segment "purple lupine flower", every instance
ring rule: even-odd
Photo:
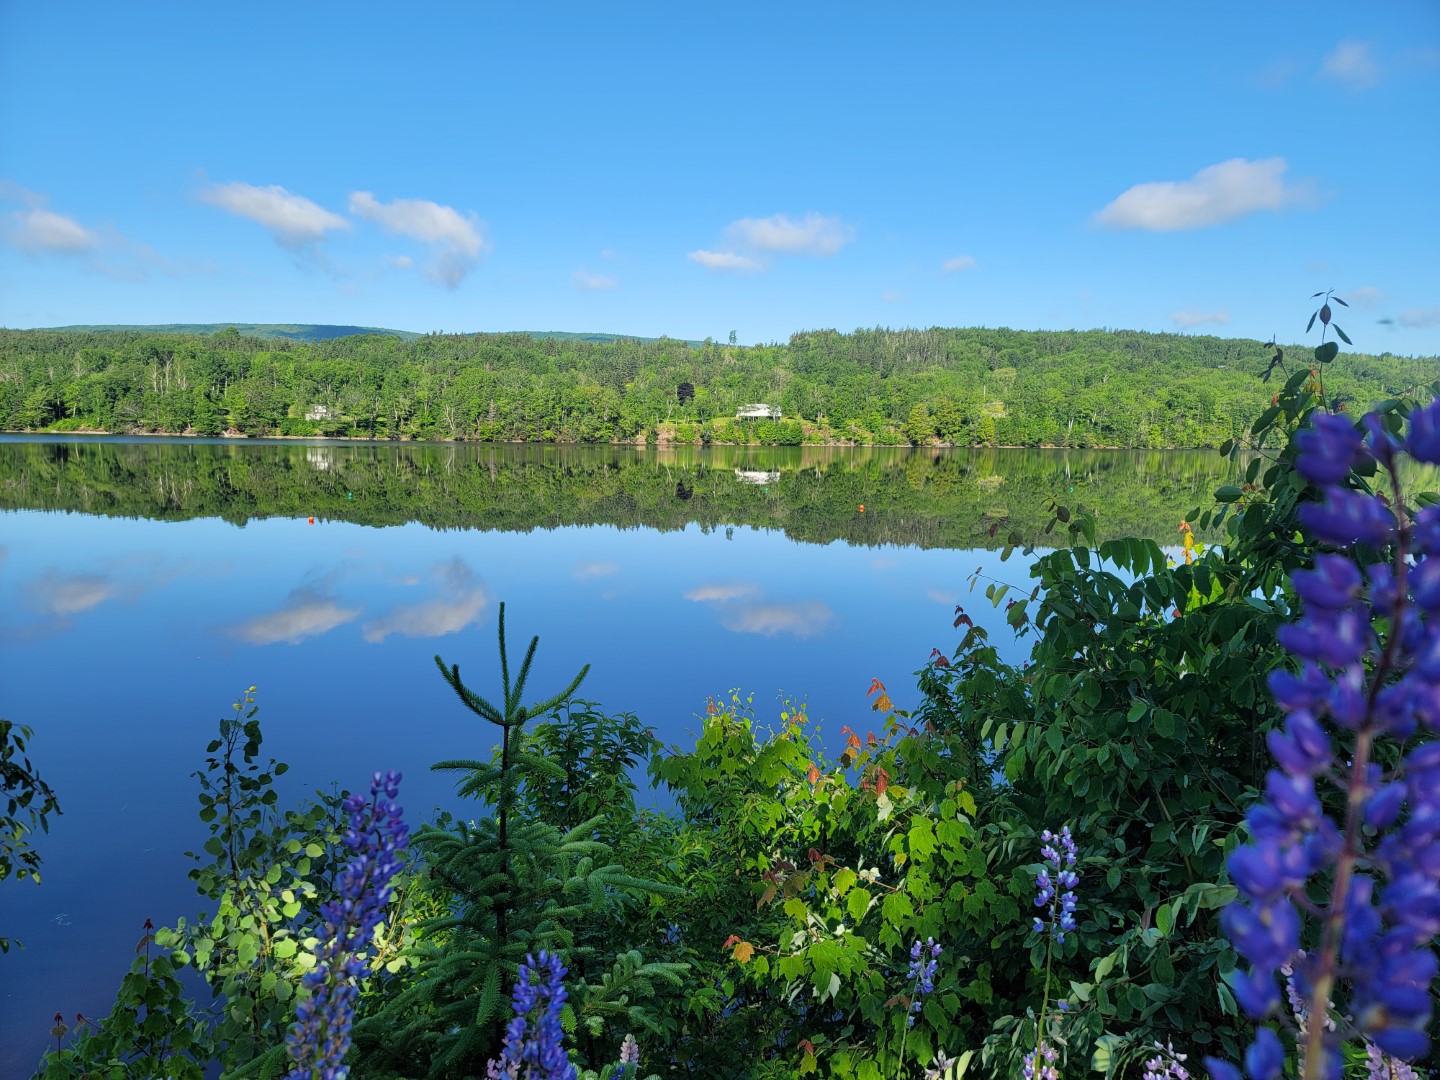
[[[1366,1068],[1368,1080],[1420,1080],[1420,1076],[1412,1066],[1388,1055],[1373,1043],[1366,1043]]]
[[[1411,457],[1421,462],[1429,464],[1440,464],[1440,399],[1435,399],[1423,408],[1413,411],[1409,419],[1409,431],[1406,441],[1406,447]]]
[[[934,978],[938,964],[938,958],[943,951],[942,946],[931,937],[922,943],[917,937],[910,950],[911,962],[909,966],[908,977],[912,983],[912,991],[908,1022],[913,1027],[915,1016],[921,1009],[923,996],[934,991]]]
[[[1158,1041],[1153,1044],[1156,1051],[1156,1055],[1146,1061],[1142,1080],[1189,1080],[1190,1074],[1182,1063],[1188,1058],[1186,1054],[1177,1053],[1169,1042],[1163,1047]]]
[[[1045,829],[1040,836],[1044,844],[1041,850],[1046,865],[1037,876],[1037,894],[1034,900],[1035,906],[1047,909],[1048,919],[1034,917],[1033,928],[1038,933],[1053,932],[1057,944],[1064,942],[1066,933],[1074,930],[1077,899],[1073,889],[1078,884],[1079,876],[1073,869],[1078,854],[1068,824],[1057,834]]]
[[[1278,671],[1270,677],[1271,690],[1288,719],[1267,739],[1279,767],[1267,776],[1264,799],[1246,814],[1250,842],[1233,853],[1227,865],[1241,897],[1222,912],[1222,927],[1250,969],[1237,973],[1234,996],[1247,1013],[1262,1020],[1281,1004],[1275,976],[1283,973],[1300,1034],[1299,1051],[1306,1080],[1340,1080],[1340,1040],[1363,1037],[1372,1060],[1420,1058],[1429,1052],[1430,989],[1440,968],[1431,945],[1440,929],[1440,744],[1433,740],[1440,727],[1440,510],[1431,507],[1406,520],[1402,505],[1341,486],[1354,466],[1369,457],[1395,480],[1395,455],[1402,449],[1418,460],[1440,461],[1440,402],[1412,414],[1408,438],[1399,441],[1377,420],[1366,419],[1367,439],[1343,418],[1317,416],[1313,428],[1297,437],[1299,471],[1321,487],[1322,501],[1300,507],[1301,522],[1320,540],[1343,547],[1359,543],[1391,552],[1391,562],[1361,567],[1343,555],[1323,554],[1292,578],[1305,612],[1277,635],[1282,645],[1304,662],[1299,675]],[[1243,1062],[1250,1080],[1279,1076],[1286,1051],[1273,1030],[1261,1027]],[[1317,949],[1299,951],[1302,910],[1314,910],[1312,881],[1318,876],[1333,882]],[[1427,736],[1389,773],[1376,764],[1375,744],[1380,739],[1408,740],[1421,728]],[[1346,793],[1344,821],[1333,820],[1321,806],[1315,781],[1337,784]],[[1206,1059],[1215,1080],[1238,1080],[1241,1072],[1230,1063]],[[1370,630],[1377,617],[1390,627],[1383,646]],[[1345,1016],[1338,1020],[1332,1001],[1343,998]]]
[[[1025,1055],[1022,1065],[1022,1077],[1026,1080],[1060,1080],[1060,1074],[1056,1064],[1058,1056],[1056,1049],[1048,1043],[1042,1043],[1039,1048],[1040,1067],[1037,1075],[1036,1068],[1037,1053],[1033,1050]]]
[[[400,772],[374,773],[368,803],[361,795],[349,795],[342,805],[351,821],[342,841],[353,856],[341,876],[339,897],[322,907],[323,928],[315,965],[302,979],[302,987],[310,992],[297,1005],[297,1022],[286,1039],[295,1066],[285,1080],[346,1080],[349,1068],[343,1064],[351,1043],[351,1028],[359,995],[359,982],[370,974],[369,951],[374,930],[384,919],[391,896],[391,884],[409,833],[396,800],[401,776]]]
[[[564,984],[566,969],[558,956],[542,950],[537,958],[528,955],[520,968],[511,999],[515,1015],[508,1026],[500,1057],[488,1063],[487,1076],[495,1080],[575,1080],[577,1072],[565,1049],[561,1015],[568,994]],[[533,974],[543,971],[546,978],[543,984],[532,983]]]

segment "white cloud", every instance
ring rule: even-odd
[[[1169,315],[1172,321],[1177,327],[1186,328],[1204,324],[1227,324],[1231,318],[1227,311],[1203,312],[1193,309],[1182,310]]]
[[[958,603],[961,599],[960,594],[934,587],[927,588],[926,596],[932,602],[948,606],[952,606]]]
[[[707,583],[685,593],[684,598],[697,602],[725,602],[755,593],[758,588],[754,583],[737,582],[733,583]]]
[[[687,256],[688,259],[711,270],[738,272],[756,272],[764,268],[764,263],[756,259],[732,252],[702,250],[691,251]]]
[[[763,603],[722,608],[720,619],[723,626],[732,632],[760,634],[769,637],[783,632],[802,639],[824,634],[833,619],[835,613],[822,601],[801,601],[789,603]]]
[[[619,572],[619,565],[609,562],[587,562],[583,561],[576,563],[572,570],[572,575],[578,580],[585,580],[596,577],[611,576]]]
[[[223,210],[255,222],[268,230],[279,245],[290,250],[296,250],[323,240],[327,232],[351,228],[346,219],[279,185],[258,186],[236,181],[207,186],[199,195],[202,200]]]
[[[1353,306],[1359,309],[1367,310],[1375,308],[1387,298],[1387,294],[1375,287],[1366,285],[1345,292],[1343,296]]]
[[[1425,308],[1411,308],[1403,311],[1396,317],[1396,321],[1403,326],[1413,328],[1426,328],[1440,326],[1440,306]]]
[[[586,268],[582,268],[572,273],[572,281],[576,289],[583,291],[597,291],[612,290],[618,288],[618,280],[612,275],[590,273]]]
[[[87,227],[75,218],[49,209],[47,196],[24,188],[7,180],[0,179],[0,202],[19,202],[25,209],[11,211],[0,219],[0,237],[33,258],[50,255],[67,256],[85,256],[85,263],[91,269],[122,281],[140,281],[156,271],[172,276],[212,274],[214,266],[163,256],[147,245],[131,241],[111,226]]]
[[[321,635],[355,619],[359,613],[358,609],[343,608],[334,599],[304,588],[294,591],[281,609],[237,622],[230,627],[231,635],[251,645],[267,645],[279,643],[298,644],[306,638]]]
[[[976,269],[978,265],[977,260],[971,255],[959,255],[945,261],[940,268],[942,273],[949,274]]]
[[[352,214],[378,225],[388,232],[421,241],[431,247],[435,258],[425,272],[431,280],[453,290],[473,270],[489,247],[484,235],[485,225],[472,213],[463,214],[452,207],[427,200],[411,199],[396,199],[387,204],[378,201],[371,192],[359,191],[350,195],[349,208]]]
[[[726,229],[727,235],[736,243],[763,252],[831,257],[854,238],[854,229],[836,217],[811,212],[798,221],[784,214],[777,214],[764,219],[744,218],[732,222]]]
[[[481,581],[463,561],[457,557],[433,568],[432,575],[438,582],[440,595],[432,599],[394,609],[377,619],[364,623],[363,638],[370,643],[380,643],[393,634],[414,638],[431,638],[456,633],[473,623],[482,615],[489,603],[489,596]]]
[[[413,260],[410,256],[401,255],[390,257],[389,260],[390,264],[400,269],[410,269],[413,265]]]
[[[1188,180],[1148,182],[1134,185],[1094,215],[1095,222],[1104,228],[1167,231],[1201,228],[1232,221],[1262,210],[1276,210],[1314,202],[1314,181],[1304,181],[1287,186],[1283,177],[1288,165],[1282,157],[1253,160],[1236,158],[1203,168]]]
[[[1320,70],[1321,77],[1340,83],[1353,92],[1357,92],[1373,88],[1381,82],[1381,69],[1368,43],[1345,39],[1325,59]]]
[[[887,289],[881,291],[881,297],[882,301],[887,303],[896,304],[905,302],[906,298],[904,294],[895,290]]]
[[[28,209],[13,211],[10,215],[9,239],[21,251],[31,255],[52,254],[84,254],[99,248],[100,240],[96,233],[86,228],[74,219],[42,207]]]

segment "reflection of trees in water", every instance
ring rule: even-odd
[[[58,442],[24,440],[0,443],[0,507],[172,519],[216,516],[237,522],[268,516],[310,516],[377,525],[416,521],[435,527],[517,531],[581,523],[673,529],[695,522],[707,528],[737,525],[781,529],[799,541],[996,548],[1012,530],[1033,541],[1043,536],[1050,500],[1094,511],[1101,534],[1172,538],[1176,522],[1234,476],[1231,464],[1210,451],[948,451],[833,447],[703,448],[684,446],[657,450],[543,445],[222,443],[99,440]]]

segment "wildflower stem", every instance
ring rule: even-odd
[[[1037,1032],[1033,1074],[1031,1080],[1039,1080],[1041,1066],[1045,1024],[1048,1014],[1048,1004],[1051,981],[1053,959],[1054,935],[1047,935],[1045,980],[1042,995],[1042,1007],[1037,1019]]]

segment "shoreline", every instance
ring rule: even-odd
[[[412,438],[394,439],[353,436],[293,435],[274,434],[260,435],[233,432],[205,435],[189,432],[119,432],[94,429],[55,431],[43,429],[0,429],[0,436],[24,436],[55,439],[73,436],[168,440],[187,440],[244,443],[284,442],[289,443],[347,443],[381,445],[539,446],[650,449],[676,449],[684,447],[702,450],[713,448],[742,449],[787,449],[809,447],[849,449],[972,450],[1071,450],[1124,452],[1133,451],[1218,451],[1216,446],[1175,446],[1153,447],[1111,445],[1078,446],[1006,444],[1002,445],[935,443],[916,444],[844,441],[805,442],[783,446],[775,443],[742,443],[714,440],[708,443],[667,440],[647,441],[574,442],[515,440],[492,441],[457,438],[416,439]]]

